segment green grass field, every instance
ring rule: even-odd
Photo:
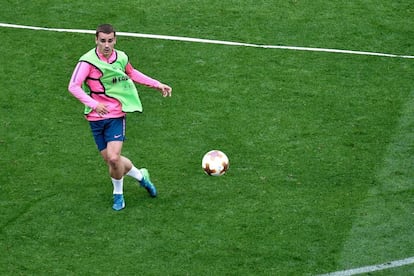
[[[118,36],[117,47],[128,53],[132,64],[141,71],[172,86],[174,97],[165,99],[151,89],[139,87],[145,113],[128,115],[127,141],[122,152],[140,167],[148,167],[160,197],[152,199],[128,177],[125,181],[126,209],[118,213],[112,210],[112,186],[105,166],[96,149],[87,123],[82,114],[83,107],[67,90],[69,79],[79,57],[95,45],[92,34],[51,32],[0,27],[2,40],[0,62],[1,103],[0,110],[0,275],[315,275],[384,263],[414,257],[413,217],[414,213],[414,120],[413,59],[332,53],[255,48]],[[94,30],[99,23],[113,23],[118,31],[212,39],[260,44],[327,48],[407,55],[414,55],[414,8],[409,1],[279,1],[253,0],[109,1],[93,4],[83,1],[30,1],[2,0],[0,22],[41,27]],[[209,177],[201,171],[202,155],[212,149],[220,149],[230,157],[230,170],[223,177]],[[414,275],[414,264],[369,273],[369,275]]]

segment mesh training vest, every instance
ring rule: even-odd
[[[84,81],[83,86],[84,91],[90,95],[92,93],[103,93],[108,96],[116,99],[121,103],[123,112],[133,112],[137,111],[142,112],[142,105],[138,95],[137,89],[134,83],[125,72],[125,69],[128,62],[128,56],[123,52],[116,49],[117,59],[112,63],[107,63],[99,59],[96,52],[96,48],[93,48],[79,59],[79,61],[87,62],[91,64],[101,71],[102,75],[99,80],[104,88],[104,92],[99,92],[91,91],[90,87]],[[85,105],[85,114],[89,113],[93,110],[89,107]]]

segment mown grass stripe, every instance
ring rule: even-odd
[[[354,263],[368,262],[368,258],[387,259],[387,250],[382,249],[400,246],[394,242],[395,233],[399,233],[399,235],[407,235],[407,239],[405,243],[410,249],[410,238],[412,231],[411,221],[412,213],[410,212],[412,203],[407,200],[401,200],[400,198],[404,193],[409,198],[409,193],[414,187],[412,180],[414,176],[412,170],[412,157],[410,149],[414,143],[414,135],[412,132],[412,126],[414,126],[414,93],[402,108],[402,112],[393,137],[389,145],[383,163],[385,164],[378,170],[378,185],[373,186],[369,191],[367,199],[362,203],[359,211],[360,217],[355,221],[349,237],[344,246],[341,259],[342,265],[345,266]],[[386,262],[381,264],[366,266],[324,274],[324,276],[337,276],[354,275],[399,267],[414,264],[414,257],[408,257],[408,258]]]

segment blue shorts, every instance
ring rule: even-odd
[[[122,118],[107,119],[96,121],[90,121],[89,123],[97,146],[99,151],[106,149],[108,142],[115,141],[125,141],[125,130],[126,124],[125,117],[120,117]]]

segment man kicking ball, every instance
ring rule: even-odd
[[[81,57],[74,70],[69,84],[68,89],[85,107],[84,114],[90,125],[97,147],[108,167],[113,186],[113,209],[117,211],[121,210],[126,206],[123,194],[123,179],[125,175],[135,178],[141,186],[145,188],[152,197],[157,197],[157,189],[151,181],[147,168],[138,169],[127,157],[120,155],[125,138],[126,122],[126,112],[142,112],[142,106],[134,82],[159,90],[164,98],[171,96],[172,91],[171,87],[147,76],[134,68],[130,63],[127,55],[123,52],[114,48],[116,41],[116,32],[112,25],[104,24],[97,27],[95,40],[96,46]]]

